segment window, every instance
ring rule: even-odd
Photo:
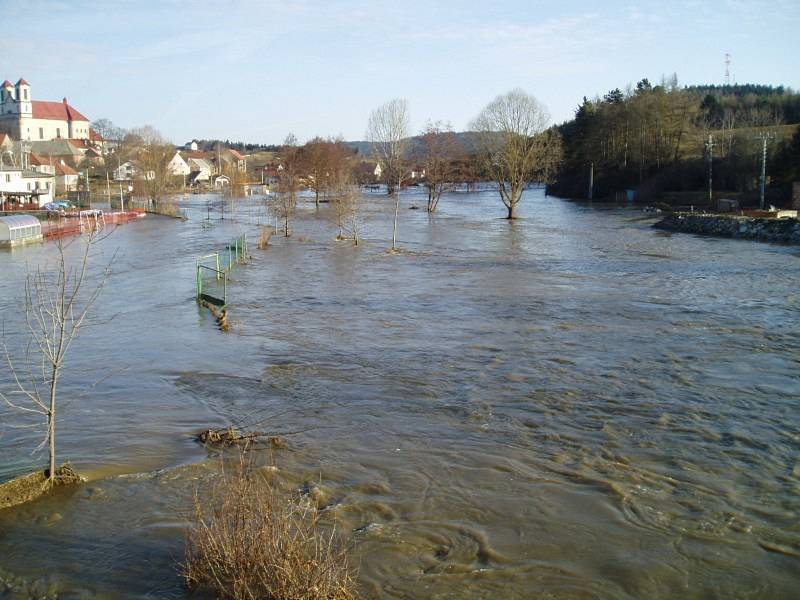
[[[30,191],[31,189],[31,185],[29,181],[27,184],[27,190]]]
[[[44,140],[44,130],[41,126],[39,129],[39,135],[40,139]]]
[[[57,128],[56,131],[56,136],[57,138],[61,138],[61,135],[60,128]]]
[[[10,174],[6,174],[6,181],[7,183],[10,182],[11,178]]]
[[[28,90],[26,89],[24,89],[24,99],[27,100],[28,100]]]

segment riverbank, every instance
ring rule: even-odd
[[[800,220],[793,218],[778,219],[772,218],[756,218],[732,215],[705,215],[681,213],[668,215],[653,225],[655,228],[664,230],[732,238],[750,239],[764,241],[800,244]]]

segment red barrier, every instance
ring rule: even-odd
[[[44,238],[52,238],[77,235],[80,235],[84,229],[85,225],[76,213],[72,213],[54,223],[42,222],[42,233]],[[130,210],[123,212],[118,212],[104,213],[103,218],[106,226],[120,224],[142,217],[146,214],[144,210]],[[90,226],[95,225],[92,219]]]

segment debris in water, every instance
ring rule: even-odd
[[[231,426],[225,429],[208,429],[203,431],[196,436],[196,440],[206,446],[213,447],[223,447],[237,445],[257,443],[262,443],[267,445],[273,449],[289,449],[288,442],[283,438],[276,436],[271,436],[262,432],[252,432],[246,433],[240,432]]]

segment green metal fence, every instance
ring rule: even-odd
[[[196,295],[198,302],[204,301],[222,308],[227,305],[227,282],[228,274],[234,266],[245,262],[247,257],[247,238],[245,233],[236,238],[221,251],[196,258]]]

